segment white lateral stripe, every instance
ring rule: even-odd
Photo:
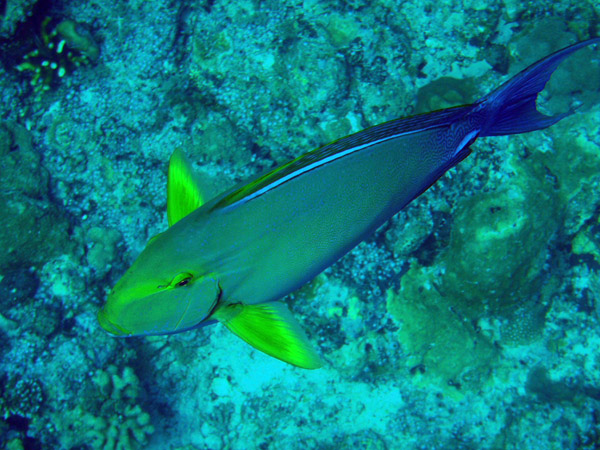
[[[462,140],[455,151],[453,155],[453,157],[457,155],[465,146],[467,146],[472,139],[475,138],[480,131],[481,130],[477,129],[467,134]]]
[[[348,149],[342,152],[339,152],[301,168],[279,179],[246,197],[228,206],[228,208],[236,206],[237,204],[249,201],[269,191],[302,174],[322,165],[324,165],[335,160],[377,144],[402,136],[419,132],[424,130],[416,130],[412,132],[406,132],[390,136],[374,141],[363,144],[359,146]]]

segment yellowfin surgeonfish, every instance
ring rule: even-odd
[[[433,184],[439,177],[466,157],[476,138],[523,133],[548,127],[573,112],[552,116],[542,115],[536,108],[537,96],[544,88],[553,72],[566,57],[583,47],[600,42],[600,37],[572,45],[537,62],[473,104],[391,121],[362,131],[305,154],[205,203],[190,166],[181,151],[176,150],[169,161],[167,207],[169,229],[151,239],[139,257],[114,287],[98,317],[101,326],[112,334],[126,336],[175,333],[218,321],[255,348],[298,367],[313,369],[322,366],[320,358],[283,302],[276,301],[300,287],[336,261]]]

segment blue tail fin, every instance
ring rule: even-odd
[[[495,90],[478,101],[474,111],[484,112],[488,120],[478,136],[496,136],[523,133],[549,127],[572,113],[572,111],[552,116],[544,115],[537,110],[536,103],[537,96],[544,88],[553,73],[564,59],[578,50],[589,45],[600,43],[600,38],[595,38],[580,42],[558,51],[531,65]]]

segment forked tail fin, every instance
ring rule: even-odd
[[[522,71],[495,90],[478,101],[473,113],[481,112],[486,116],[485,124],[478,136],[496,136],[523,133],[546,128],[554,124],[572,113],[572,110],[559,114],[551,116],[544,115],[537,110],[536,103],[537,96],[544,88],[553,73],[565,58],[580,49],[589,45],[600,43],[600,38],[595,38],[577,43],[556,52],[535,63]]]

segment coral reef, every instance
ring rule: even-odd
[[[49,175],[47,170],[41,163],[41,155],[34,149],[30,133],[21,125],[15,122],[0,123],[0,128],[7,139],[3,144],[5,149],[0,156],[0,164],[2,168],[0,175],[0,205],[3,213],[0,217],[0,243],[5,250],[0,257],[0,268],[26,267],[33,264],[40,264],[63,251],[68,251],[73,245],[68,236],[69,223],[65,214],[49,198]],[[17,234],[14,230],[21,230]]]
[[[116,250],[117,244],[121,238],[120,234],[117,230],[94,227],[88,231],[88,237],[91,247],[88,251],[87,256],[87,260],[90,267],[93,268],[100,279],[110,271],[112,262],[116,257]]]
[[[37,381],[29,379],[12,379],[2,381],[0,401],[0,416],[4,419],[8,419],[12,416],[18,416],[30,419],[37,414],[41,407],[44,399],[42,389],[40,385]]]
[[[576,113],[546,131],[477,141],[472,155],[415,202],[322,275],[286,299],[327,365],[319,371],[304,373],[258,353],[217,325],[169,336],[113,340],[100,330],[94,317],[110,288],[152,236],[165,229],[165,170],[172,149],[182,147],[212,192],[218,193],[240,181],[344,135],[393,118],[474,101],[531,62],[560,47],[599,34],[598,8],[593,0],[525,3],[512,0],[417,2],[371,1],[311,2],[222,2],[94,1],[53,2],[8,0],[1,19],[0,124],[0,399],[0,447],[11,449],[288,449],[352,447],[398,449],[591,449],[599,446],[598,400],[600,385],[600,262],[598,49],[589,49],[566,61],[538,103],[548,113],[576,108]],[[33,70],[8,70],[24,62],[23,57],[41,45],[50,58],[27,57]],[[61,59],[67,47],[90,62],[84,69]],[[37,86],[52,85],[40,95],[27,85],[46,59]],[[53,17],[41,30],[44,17]]]
[[[435,271],[414,267],[402,277],[400,291],[396,294],[390,289],[387,294],[387,309],[398,323],[398,339],[405,350],[407,357],[405,362],[418,384],[426,386],[434,384],[452,396],[465,389],[472,390],[483,385],[490,373],[492,364],[499,354],[489,337],[482,333],[475,323],[456,308],[456,297],[442,296],[433,282],[437,277]]]
[[[133,450],[146,448],[148,437],[155,431],[150,422],[150,415],[139,406],[140,396],[139,381],[131,368],[125,367],[120,374],[115,366],[110,366],[105,370],[97,370],[93,377],[94,401],[76,406],[74,409],[57,413],[54,422],[63,448],[73,448],[78,446],[85,445],[94,450]],[[99,408],[95,405],[100,402]]]
[[[47,17],[41,22],[39,36],[35,41],[37,45],[34,49],[25,54],[21,63],[15,67],[18,71],[32,74],[30,84],[37,93],[47,90],[56,85],[58,81],[77,67],[99,59],[99,47],[87,29],[83,26],[70,19],[66,19],[53,26],[51,17]]]
[[[530,173],[528,166],[513,164],[514,179],[494,191],[476,194],[460,201],[456,206],[449,245],[441,256],[445,272],[440,281],[440,289],[445,295],[452,296],[461,307],[473,315],[485,312],[495,314],[522,303],[539,291],[542,281],[542,271],[547,258],[547,245],[558,229],[563,211],[551,184],[544,183],[539,173]]]
[[[0,9],[0,38],[10,37],[18,24],[26,19],[31,13],[33,8],[38,0],[7,0],[3,5],[5,10]]]
[[[459,79],[448,77],[441,77],[420,88],[417,95],[416,113],[423,113],[459,105],[467,104],[474,100],[477,96],[475,86],[472,79]]]
[[[401,290],[396,294],[388,292],[388,311],[400,322],[399,339],[411,356],[409,361],[423,373],[432,373],[444,382],[462,383],[462,379],[483,381],[489,372],[489,365],[497,353],[491,343],[497,340],[506,345],[527,344],[540,337],[549,303],[557,288],[556,284],[549,282],[544,270],[548,256],[548,244],[557,233],[564,209],[552,184],[542,183],[544,178],[527,166],[513,160],[511,164],[513,179],[494,191],[478,193],[460,200],[455,206],[451,231],[447,247],[441,251],[432,267],[423,267],[414,263],[401,280]],[[485,318],[496,320],[498,325],[482,333],[480,323]]]

